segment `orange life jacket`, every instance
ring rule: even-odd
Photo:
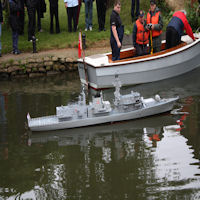
[[[146,32],[143,25],[139,20],[139,18],[136,22],[137,29],[136,42],[138,44],[147,44],[149,43],[148,36],[149,38],[149,33],[147,30]]]
[[[151,17],[151,15],[148,11],[147,18],[147,24],[151,24],[150,23],[154,24],[158,24],[159,22],[159,18],[160,10],[158,13],[157,11],[155,15]],[[157,31],[159,30],[152,30],[152,35],[153,37],[157,37],[157,36],[161,35],[162,31],[163,30]]]

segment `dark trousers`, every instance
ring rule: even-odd
[[[72,19],[73,21],[73,31],[76,32],[77,28],[77,16],[78,6],[74,6],[76,7],[67,7],[68,22],[68,31],[71,32],[72,32]]]
[[[59,33],[60,31],[59,21],[58,14],[58,5],[53,7],[53,6],[50,5],[50,33],[53,33],[53,19],[55,15],[56,27],[56,33]]]
[[[36,7],[37,19],[37,26],[39,32],[41,29],[41,5],[39,0]]]
[[[181,42],[181,38],[177,31],[172,27],[168,26],[170,27],[167,27],[166,32],[166,49],[168,49],[176,46],[180,44]]]
[[[12,37],[13,47],[13,51],[18,51],[18,32],[16,31],[12,31]]]
[[[34,37],[35,35],[35,12],[36,12],[35,8],[31,7],[32,8],[27,8],[28,12],[28,16],[29,20],[28,25],[28,40],[31,40],[33,35]]]
[[[19,1],[21,2],[21,11],[19,13],[19,30],[20,28],[19,33],[21,35],[25,34],[24,33],[24,19],[25,15],[24,8],[24,0]]]
[[[134,21],[134,18],[137,17],[138,17],[139,13],[140,4],[140,0],[132,0],[131,11],[132,21]],[[136,4],[136,13],[135,10],[135,2]]]
[[[96,0],[97,11],[98,19],[99,29],[100,31],[104,29],[105,28],[105,24],[106,8],[106,0]]]
[[[147,45],[144,45],[136,44],[136,52],[138,56],[147,55],[148,54],[148,50]]]
[[[110,42],[111,47],[112,51],[112,61],[120,60],[120,49],[122,48],[118,48],[117,43],[114,39],[111,39]]]

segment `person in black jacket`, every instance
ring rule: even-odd
[[[0,58],[1,56],[1,48],[2,50],[1,43],[1,24],[3,24],[3,18],[2,5],[0,0]]]
[[[9,0],[10,14],[9,18],[10,24],[12,31],[13,50],[13,54],[20,54],[20,51],[18,49],[18,37],[20,29],[19,22],[19,13],[21,10],[20,0]]]
[[[28,24],[28,41],[31,41],[34,36],[35,38],[35,20],[36,8],[38,1],[39,0],[25,0],[25,4],[27,8],[29,21]]]
[[[59,19],[58,14],[58,0],[49,0],[50,4],[50,33],[52,34],[54,32],[53,29],[53,19],[55,15],[56,25],[56,33],[60,33]]]

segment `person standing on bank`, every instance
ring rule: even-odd
[[[18,54],[22,53],[18,50],[18,38],[20,29],[19,18],[19,13],[21,10],[20,0],[9,0],[10,15],[9,18],[10,24],[12,31],[12,36],[13,50],[13,54]]]
[[[139,17],[135,24],[134,23],[133,34],[133,45],[136,49],[136,52],[138,56],[140,56],[148,54],[148,50],[147,45],[149,42],[149,31],[145,28],[146,24],[146,21],[144,16],[144,12],[142,11],[139,12]]]
[[[105,28],[105,22],[106,12],[107,0],[96,0],[97,12],[98,17],[99,31],[103,31],[107,30]]]
[[[124,25],[123,27],[122,22],[120,16],[121,4],[119,0],[116,0],[114,4],[114,8],[111,14],[110,19],[111,32],[110,43],[112,51],[112,61],[119,60],[120,60],[120,51],[122,44],[123,37],[124,31]]]
[[[153,45],[153,53],[158,52],[161,50],[161,37],[163,25],[163,22],[161,14],[158,7],[156,5],[156,1],[154,0],[150,0],[150,9],[147,15],[147,27],[146,25],[147,30],[150,30],[150,46]],[[152,45],[151,42],[151,33],[152,35]]]
[[[56,33],[60,33],[59,19],[58,12],[58,0],[49,0],[50,4],[50,32],[52,35],[54,31],[53,26],[53,19],[55,15],[56,29]]]
[[[86,23],[85,31],[89,31],[88,30],[92,31],[92,27],[93,23],[92,25],[93,11],[93,1],[95,0],[83,0],[83,1],[85,4],[85,25]]]
[[[140,0],[131,0],[132,2],[131,6],[131,10],[132,22],[133,22],[138,18],[140,6]],[[135,12],[135,7],[136,7],[136,11]],[[136,3],[136,6],[135,5]]]
[[[2,51],[1,42],[1,26],[3,23],[3,13],[2,9],[3,11],[1,2],[0,0],[0,58],[1,56],[1,49]]]
[[[78,4],[78,0],[64,0],[66,11],[67,9],[68,21],[68,32],[72,32],[72,19],[73,21],[73,31],[76,32],[77,28],[77,20]]]
[[[189,35],[194,41],[195,39],[192,30],[191,26],[190,26],[186,17],[186,11],[182,10],[183,11],[178,11],[174,13],[172,18],[167,27],[166,32],[166,49],[168,49],[176,46],[180,44],[181,42],[181,36],[183,35],[183,31],[186,30],[187,35]]]

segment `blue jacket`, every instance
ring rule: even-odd
[[[172,17],[171,21],[169,22],[168,27],[173,27],[179,34],[181,37],[183,35],[184,25],[181,19],[177,17]]]

